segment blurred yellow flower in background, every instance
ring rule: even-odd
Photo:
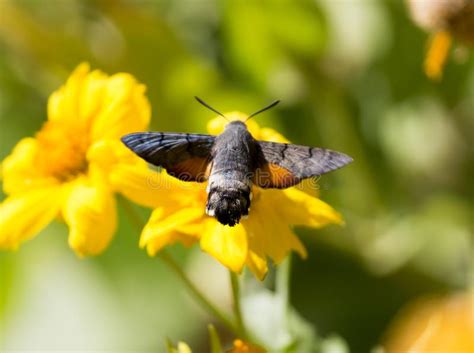
[[[65,85],[51,95],[48,101],[48,119],[36,136],[22,139],[2,163],[3,189],[8,196],[0,205],[0,249],[15,249],[23,242],[33,237],[57,217],[63,218],[69,228],[69,245],[79,255],[90,255],[99,253],[108,245],[116,228],[116,208],[113,189],[109,181],[109,173],[115,166],[126,165],[147,171],[147,165],[122,145],[118,139],[126,133],[147,129],[150,118],[150,106],[145,94],[146,87],[138,82],[129,74],[121,73],[109,76],[99,71],[90,71],[88,64],[81,64],[72,73]]]
[[[416,0],[406,0],[413,20],[421,27],[433,33],[426,55],[424,65],[425,74],[431,79],[440,79],[453,41],[453,37],[467,44],[474,45],[474,3],[470,0],[440,0],[436,1]]]
[[[467,292],[441,298],[420,300],[405,309],[389,330],[385,345],[385,353],[412,352],[474,353],[474,292]]]
[[[427,51],[424,63],[424,70],[426,75],[431,79],[437,80],[441,78],[443,71],[452,43],[452,38],[449,32],[443,31],[438,31],[433,37]]]
[[[298,186],[283,190],[271,189],[265,190],[254,187],[253,192],[252,208],[248,219],[242,219],[240,223],[233,227],[221,225],[216,219],[205,214],[206,197],[205,184],[183,182],[169,176],[164,171],[156,184],[158,189],[167,190],[159,200],[155,200],[155,208],[141,235],[140,246],[145,248],[152,257],[165,246],[178,242],[189,246],[199,241],[202,249],[234,272],[241,272],[245,264],[261,280],[268,271],[267,256],[278,264],[293,250],[306,257],[306,249],[289,226],[298,225],[318,228],[331,223],[342,224],[342,218],[333,208],[316,197],[316,192],[311,193]],[[123,192],[133,199],[134,195],[146,195],[146,190],[141,190],[145,185],[143,172],[128,167],[115,169],[111,180],[126,186]],[[260,128],[256,122],[250,120],[247,124],[250,132],[257,139],[278,142],[288,142],[285,138],[272,129]],[[208,130],[211,134],[220,134],[227,122],[220,117],[209,121]],[[236,112],[225,114],[230,120],[244,120],[247,116]],[[136,202],[151,204],[154,200],[140,200],[135,197]],[[128,194],[126,190],[135,190],[135,193]]]
[[[226,353],[266,353],[266,350],[261,347],[251,343],[243,341],[239,339],[235,339],[237,340],[234,340],[234,347],[227,351]]]

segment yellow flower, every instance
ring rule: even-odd
[[[443,352],[470,353],[474,352],[474,292],[464,292],[442,298],[419,300],[403,311],[401,315],[390,328],[384,345],[386,353],[409,352]]]
[[[139,83],[129,74],[121,73],[109,76],[99,71],[90,72],[88,64],[81,64],[74,70],[65,85],[51,95],[48,102],[48,119],[36,136],[22,139],[2,163],[3,189],[8,196],[0,205],[0,249],[16,249],[19,244],[33,237],[56,217],[63,219],[69,227],[69,245],[79,255],[97,254],[107,246],[116,228],[115,190],[109,182],[109,175],[114,168],[126,166],[147,172],[147,165],[124,147],[119,138],[127,133],[146,129],[150,119],[150,107],[145,95],[145,86]]]
[[[205,184],[181,182],[163,172],[162,177],[158,178],[156,188],[164,191],[159,203],[155,202],[156,207],[141,234],[140,246],[146,248],[151,257],[165,246],[178,242],[191,245],[199,241],[201,248],[234,272],[240,272],[246,264],[258,278],[262,279],[268,270],[267,263],[268,256],[276,263],[280,263],[292,249],[298,252],[302,257],[306,257],[306,249],[290,228],[293,224],[318,228],[331,223],[342,223],[341,217],[333,208],[299,186],[283,190],[271,189],[265,190],[254,187],[251,211],[249,217],[233,227],[223,226],[216,219],[205,214],[205,207],[207,196]],[[127,168],[120,168],[112,172],[112,180],[119,181],[129,189],[137,188],[137,194],[143,194],[139,189],[144,185],[142,172]],[[271,129],[259,127],[255,121],[248,121],[248,127],[255,139],[285,142],[284,137]],[[211,134],[219,134],[227,123],[220,117],[209,122],[208,129]],[[232,120],[238,119],[243,120],[246,116],[239,113],[230,113],[225,115]],[[154,202],[148,199],[148,204]]]
[[[237,340],[234,340],[234,347],[226,352],[227,353],[266,353],[266,350],[261,347],[254,344],[248,343],[250,342],[245,342],[239,339],[235,339]]]
[[[437,80],[441,79],[446,61],[453,41],[453,37],[469,45],[474,45],[474,2],[467,0],[428,1],[424,0],[406,0],[409,8],[412,19],[421,27],[433,34],[432,38],[429,43],[424,63],[424,69],[425,73],[430,79]]]

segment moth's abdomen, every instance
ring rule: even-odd
[[[225,225],[233,226],[239,223],[241,218],[247,216],[250,203],[249,196],[249,192],[245,192],[241,190],[214,190],[209,193],[207,208],[208,215],[213,216],[222,224]]]
[[[229,175],[226,177],[225,175],[213,174],[209,180],[209,188],[208,199],[206,207],[206,213],[211,216],[214,216],[221,224],[226,225],[233,226],[238,223],[243,216],[247,216],[249,212],[251,187],[249,183],[241,181],[246,179],[234,179]]]
[[[241,122],[236,121],[227,125],[225,131],[216,138],[216,142],[213,148],[213,164],[209,179],[208,192],[208,199],[206,209],[208,215],[216,217],[219,222],[225,225],[233,226],[239,222],[242,216],[248,215],[250,205],[251,179],[255,166],[255,159],[256,153],[255,141],[247,130],[245,125]]]

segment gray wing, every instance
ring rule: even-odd
[[[261,141],[257,141],[260,148],[260,153],[256,175],[254,182],[261,187],[272,188],[284,188],[295,185],[304,179],[321,175],[349,164],[353,159],[345,154],[327,149],[290,144]]]
[[[211,150],[215,140],[214,136],[199,134],[175,133],[149,132],[128,134],[121,139],[124,144],[139,156],[153,165],[165,168],[169,174],[185,181],[197,181],[201,182],[207,179],[209,172],[209,167],[211,160]]]

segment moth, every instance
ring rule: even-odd
[[[252,197],[251,191],[253,185],[263,188],[287,188],[295,185],[305,179],[317,176],[342,167],[351,162],[352,158],[342,153],[322,148],[316,148],[286,143],[258,141],[250,134],[245,123],[241,121],[231,121],[225,127],[224,131],[219,135],[159,132],[142,132],[132,133],[122,137],[122,142],[130,149],[147,162],[165,169],[171,175],[183,181],[203,182],[208,180],[206,214],[214,217],[224,225],[234,226],[244,217],[248,216]],[[280,101],[276,101],[248,116],[247,120],[275,106]],[[197,97],[194,97],[203,105],[219,115],[227,119],[224,115]]]

